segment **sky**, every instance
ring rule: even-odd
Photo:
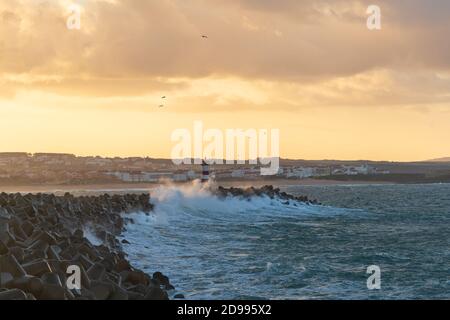
[[[193,129],[194,121],[201,120],[206,128],[280,129],[280,154],[283,158],[412,161],[450,156],[450,1],[446,0],[301,0],[0,0],[0,152],[65,152],[80,155],[169,157],[174,144],[171,140],[171,133],[179,128]],[[368,30],[366,22],[369,16],[366,11],[369,5],[378,5],[381,11],[381,30]],[[70,4],[77,4],[80,9],[80,28],[69,29],[66,22],[75,16]]]

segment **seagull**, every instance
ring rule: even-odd
[[[159,108],[163,108],[165,106],[163,105],[159,105]]]
[[[165,99],[166,99],[166,96],[163,96],[160,98]]]
[[[202,38],[208,39],[208,36],[206,35],[202,35]]]

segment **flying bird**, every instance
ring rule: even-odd
[[[207,39],[208,39],[208,36],[206,35],[202,35],[202,38]]]
[[[163,108],[165,106],[163,105],[159,105],[159,108]]]
[[[165,99],[166,99],[166,96],[163,96],[160,98]]]

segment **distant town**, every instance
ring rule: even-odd
[[[71,154],[11,152],[0,153],[0,185],[46,184],[71,185],[82,184],[127,183],[158,183],[162,181],[185,182],[201,178],[201,165],[175,165],[170,159],[159,159],[136,157],[123,158],[87,157],[82,157]],[[274,176],[261,176],[259,166],[249,164],[221,165],[210,165],[211,176],[218,181],[284,179],[300,180],[305,179],[315,179],[345,181],[379,181],[413,183],[450,182],[450,161],[435,161],[402,163],[396,162],[353,161],[323,160],[313,161],[281,159],[278,174]]]

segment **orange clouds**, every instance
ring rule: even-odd
[[[230,116],[224,125],[233,128],[237,112],[245,113],[250,127],[266,124],[275,114],[280,113],[279,125],[291,128],[290,121],[301,117],[324,122],[339,118],[343,125],[339,127],[341,138],[353,135],[354,121],[361,121],[360,109],[369,117],[398,119],[399,128],[386,124],[386,134],[394,137],[401,128],[412,128],[400,119],[411,110],[429,114],[437,124],[430,128],[436,141],[440,141],[450,102],[450,44],[446,39],[450,31],[450,2],[445,0],[423,1],[419,0],[377,1],[382,10],[382,30],[371,32],[366,27],[366,8],[372,2],[360,0],[235,0],[73,0],[82,6],[80,30],[67,30],[68,6],[73,2],[66,0],[2,0],[0,7],[0,112],[17,126],[30,109],[39,114],[52,113],[52,121],[65,121],[76,113],[81,118],[95,117],[89,123],[98,123],[100,132],[108,132],[110,126],[103,123],[102,119],[121,120],[107,112],[119,113],[130,121],[122,125],[126,136],[135,127],[129,123],[138,123],[136,114],[151,116],[152,120],[180,124],[219,113]],[[334,137],[338,133],[314,128],[304,129],[304,123],[299,119],[297,129],[288,129],[290,138],[303,130],[320,138],[310,153],[311,157],[324,155],[333,145],[325,143],[327,137]],[[294,139],[288,138],[284,144],[285,154],[302,156],[305,145],[300,149]],[[67,135],[78,150],[96,150],[75,140],[76,126]],[[357,157],[360,151],[356,142],[352,149],[341,147],[347,153],[337,155],[348,158]],[[161,125],[143,130],[148,135],[167,136]],[[154,110],[163,94],[168,96],[167,110]],[[375,145],[375,137],[368,131],[360,134],[360,140],[369,139]],[[124,152],[124,147],[107,144],[109,152]],[[25,132],[42,124],[28,119]],[[404,151],[404,155],[421,157],[416,148],[410,146],[412,152]],[[401,158],[391,149],[386,151],[386,158]],[[443,153],[423,157],[445,156],[448,148],[442,145]],[[418,116],[413,118],[416,126],[423,129]],[[61,143],[47,146],[56,152]],[[162,146],[159,155],[165,154],[168,146]],[[61,140],[65,136],[63,125],[61,129]],[[80,120],[78,131],[85,128]],[[382,158],[382,151],[377,151],[377,157]],[[48,132],[47,139],[56,139]]]
[[[352,75],[376,68],[436,68],[449,69],[449,45],[444,40],[449,30],[449,22],[434,21],[432,15],[418,26],[411,24],[417,17],[418,3],[381,1],[383,16],[383,31],[370,33],[365,26],[365,1],[242,1],[239,7],[232,1],[177,0],[149,1],[132,0],[112,1],[83,1],[82,30],[67,30],[65,20],[68,16],[66,1],[39,1],[32,5],[32,0],[10,1],[1,5],[3,58],[0,67],[3,72],[16,72],[81,73],[95,76],[154,77],[200,77],[219,74],[253,78],[296,79],[304,77],[326,77]],[[442,10],[424,2],[419,7],[436,13]],[[200,35],[206,33],[210,35],[209,41],[203,41]],[[405,14],[412,12],[411,21],[404,21]]]

